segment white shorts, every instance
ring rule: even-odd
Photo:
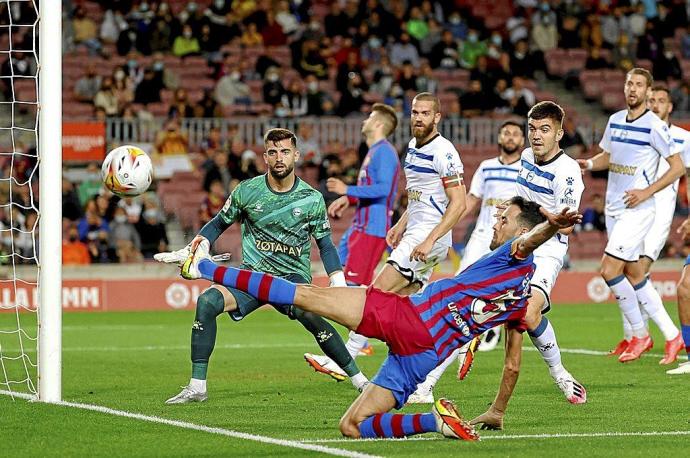
[[[429,233],[428,227],[421,230],[406,231],[398,246],[393,250],[386,262],[394,267],[402,276],[408,280],[410,284],[417,282],[423,286],[429,281],[434,267],[447,257],[450,246],[445,243],[437,241],[433,246],[431,251],[427,257],[427,262],[414,261],[409,260],[410,255],[416,246],[423,242]]]
[[[550,309],[551,304],[550,299],[550,294],[563,265],[563,259],[558,257],[546,256],[534,256],[535,271],[532,277],[531,284],[533,289],[532,294],[543,294],[545,301],[541,311],[544,313]]]
[[[483,231],[479,233],[475,230],[472,234],[464,250],[464,252],[459,269],[456,275],[460,272],[464,270],[483,256],[491,251],[490,246],[493,234],[493,231]]]
[[[606,225],[608,237],[608,242],[605,248],[605,254],[617,259],[629,262],[633,262],[637,261],[642,253],[644,241],[654,222],[655,212],[654,206],[648,206],[641,209],[627,209],[614,217],[606,216]]]
[[[676,199],[671,202],[657,203],[653,224],[643,241],[643,247],[641,255],[649,258],[653,261],[656,261],[666,243],[672,223],[675,210]]]

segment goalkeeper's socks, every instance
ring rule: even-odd
[[[207,389],[207,384],[205,379],[201,380],[193,378],[190,379],[189,388],[190,388],[197,392],[202,393],[206,393]]]
[[[229,267],[220,266],[208,259],[202,259],[198,265],[199,271],[204,278],[213,282],[244,291],[255,297],[260,301],[280,305],[289,305],[293,304],[296,291],[296,284],[286,280],[268,274]]]
[[[359,426],[360,434],[362,438],[397,438],[409,436],[416,434],[432,432],[437,432],[436,420],[433,413],[417,414],[401,414],[381,413],[369,417],[362,421]]]
[[[207,375],[208,363],[215,345],[217,330],[216,318],[224,311],[224,298],[221,292],[214,288],[210,288],[199,296],[196,306],[195,319],[192,326],[191,341],[192,380],[203,380],[205,389],[205,382]]]
[[[690,359],[690,325],[682,324],[681,327],[682,336],[685,344],[685,348],[687,353],[688,359],[689,361]]]

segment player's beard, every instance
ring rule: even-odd
[[[418,142],[419,141],[424,140],[430,135],[434,128],[433,122],[428,125],[423,127],[419,127],[415,125],[412,126],[412,134]],[[420,132],[420,134],[417,133]]]
[[[272,177],[276,179],[282,179],[286,177],[291,174],[294,170],[294,165],[290,166],[283,164],[284,168],[285,169],[279,170],[274,169],[276,168],[270,168],[269,170]]]
[[[504,145],[501,145],[500,147],[503,153],[508,154],[506,155],[511,155],[515,153],[520,149],[520,145],[516,143],[513,144],[515,145],[511,148]]]
[[[495,231],[494,233],[490,244],[490,250],[493,250],[497,248],[501,245],[498,240],[498,235]]]
[[[631,99],[627,98],[626,102],[628,103],[628,108],[629,110],[633,110],[637,109],[640,105],[644,103],[645,101],[644,99],[636,96],[636,103],[632,104],[628,101]]]

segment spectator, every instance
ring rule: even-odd
[[[216,34],[214,34],[210,24],[204,23],[201,28],[200,35],[198,39],[199,47],[202,54],[209,62],[218,62],[222,57],[220,52],[221,42]]]
[[[304,78],[311,73],[321,80],[324,80],[328,78],[328,70],[326,61],[323,57],[316,41],[312,40],[305,40],[302,44],[301,55],[297,69]]]
[[[127,26],[121,32],[117,40],[116,44],[116,48],[118,55],[123,56],[128,54],[133,51],[137,51],[137,44],[139,40],[137,32],[137,26],[135,21],[131,21],[127,23]]]
[[[348,24],[348,20],[342,11],[342,8],[339,1],[335,1],[330,3],[330,10],[324,19],[324,26],[327,36],[332,37],[339,36],[343,36],[347,34]]]
[[[132,223],[128,221],[127,213],[124,208],[118,207],[115,211],[113,220],[110,225],[109,242],[109,249],[115,252],[117,259],[122,263],[140,262],[143,257],[141,253],[141,240],[139,234]]]
[[[601,19],[601,26],[602,36],[605,48],[610,49],[614,47],[617,44],[620,34],[626,32],[623,28],[622,20],[623,20],[621,7],[614,7],[610,13],[602,16]]]
[[[690,59],[690,24],[688,24],[688,25],[685,32],[681,38],[681,52],[684,59]]]
[[[495,83],[493,72],[489,71],[488,64],[488,60],[487,56],[479,56],[476,62],[476,66],[470,72],[470,80],[480,80],[482,88],[486,88],[486,89],[494,87]]]
[[[378,36],[372,35],[368,39],[360,49],[360,58],[364,66],[374,65],[381,60],[386,51],[383,47],[383,44],[381,40]]]
[[[603,39],[601,27],[601,22],[599,17],[596,13],[592,13],[587,16],[587,18],[580,30],[580,35],[582,39],[582,48],[599,47],[603,47]]]
[[[74,41],[76,45],[84,45],[89,51],[91,55],[103,54],[102,45],[98,37],[98,29],[95,21],[87,16],[86,11],[83,6],[77,6],[74,13],[72,24],[74,31]]]
[[[684,111],[690,111],[690,83],[684,82],[676,88],[671,91],[671,96],[675,110],[679,112]]]
[[[533,22],[533,24],[530,36],[534,46],[534,50],[542,53],[554,49],[558,46],[558,33],[555,12],[552,11],[548,2],[541,2],[541,12],[534,14],[539,19]]]
[[[660,55],[662,51],[657,33],[653,22],[649,21],[646,24],[645,34],[639,38],[637,48],[637,59],[645,59],[655,61]]]
[[[71,221],[78,221],[82,216],[82,205],[78,195],[74,188],[74,185],[66,178],[62,178],[62,213],[63,217]]]
[[[481,115],[485,109],[492,108],[486,105],[487,100],[485,95],[482,91],[482,84],[479,80],[475,79],[469,82],[468,91],[463,94],[460,98],[460,104],[462,112],[462,116],[466,118],[476,117]]]
[[[415,74],[415,70],[410,61],[405,61],[403,64],[398,76],[398,84],[403,91],[417,91],[416,83],[417,75]]]
[[[103,188],[100,168],[99,164],[95,162],[92,162],[88,164],[84,178],[77,188],[77,192],[80,207],[78,212],[81,217],[81,206],[86,204],[91,199],[98,195]],[[64,189],[63,192],[63,217],[65,214],[65,208],[66,204],[64,198]],[[78,218],[68,218],[74,220]],[[63,187],[64,185],[64,179],[63,181]]]
[[[239,169],[233,175],[233,179],[237,179],[241,181],[258,176],[259,172],[257,167],[256,162],[257,157],[256,152],[250,149],[245,149],[241,154],[239,164]]]
[[[307,116],[319,116],[323,115],[322,105],[327,96],[319,87],[319,80],[313,75],[308,75],[305,79],[307,91],[306,93],[307,107]]]
[[[287,42],[287,38],[281,25],[275,20],[275,14],[271,11],[267,11],[267,24],[262,28],[261,33],[264,46],[284,46]]]
[[[337,112],[341,116],[346,116],[355,113],[359,113],[364,103],[364,86],[361,75],[357,73],[351,72],[345,90],[342,92]]]
[[[246,28],[244,32],[240,38],[240,42],[242,46],[249,47],[257,47],[263,45],[263,39],[262,35],[258,32],[256,23],[250,22],[252,23],[247,24]]]
[[[198,39],[193,34],[193,29],[189,24],[185,24],[182,30],[182,34],[178,36],[174,39],[172,50],[173,55],[183,58],[192,55],[198,55],[201,50]]]
[[[79,235],[76,227],[72,223],[68,230],[67,240],[63,240],[62,245],[62,265],[86,265],[91,263],[91,259],[87,245],[79,240]]]
[[[527,40],[529,37],[529,32],[526,11],[521,6],[515,9],[513,16],[512,16],[506,21],[506,28],[508,32],[510,41],[513,45],[522,40]]]
[[[180,86],[179,76],[166,66],[163,54],[157,51],[153,56],[153,62],[151,67],[154,73],[156,82],[161,89],[168,89],[175,90]]]
[[[137,87],[134,93],[134,103],[144,104],[145,105],[151,103],[157,103],[161,102],[160,92],[162,88],[152,68],[147,68],[144,73],[144,77]]]
[[[593,195],[591,207],[586,208],[583,214],[582,227],[584,231],[591,231],[596,230],[601,232],[605,232],[606,228],[604,210],[604,200],[599,193]]]
[[[479,39],[479,32],[474,29],[470,29],[466,40],[462,45],[460,54],[461,64],[464,68],[472,69],[476,66],[476,62],[479,57],[487,54],[487,46],[485,41]]]
[[[210,89],[204,89],[202,98],[194,107],[194,116],[201,118],[220,118],[224,116],[222,108],[216,101],[213,96],[213,91]]]
[[[585,64],[585,68],[589,70],[596,70],[610,68],[610,64],[601,54],[601,49],[597,47],[593,47],[589,50],[589,54]]]
[[[206,157],[210,159],[213,153],[218,150],[223,151],[227,150],[227,141],[224,141],[222,137],[220,128],[216,126],[212,126],[209,131],[209,134],[202,140],[201,145],[201,151]]]
[[[419,56],[417,48],[411,43],[410,36],[407,32],[403,32],[400,37],[399,41],[392,44],[389,50],[389,56],[391,63],[395,66],[400,66],[406,61],[410,61],[415,67],[419,67]]]
[[[352,74],[362,75],[362,68],[358,61],[358,56],[356,51],[353,50],[346,53],[346,61],[339,65],[336,80],[336,89],[341,92],[345,90]]]
[[[100,26],[99,38],[106,43],[112,44],[116,43],[121,32],[127,28],[127,23],[121,12],[110,9],[105,11],[103,20]]]
[[[627,35],[622,34],[619,39],[618,46],[614,49],[612,54],[613,58],[613,63],[615,67],[626,72],[633,68],[634,64],[634,59],[635,53],[634,46]]]
[[[323,160],[320,166],[319,190],[323,196],[327,206],[341,196],[332,192],[327,190],[327,180],[330,178],[340,178],[342,174],[342,167],[340,159],[337,154],[328,154]]]
[[[369,91],[380,94],[388,94],[395,80],[395,70],[391,64],[389,58],[384,54],[381,59],[374,68],[374,73],[372,85]]]
[[[525,117],[530,109],[536,102],[536,98],[533,92],[524,86],[524,80],[520,77],[514,77],[512,81],[512,87],[506,90],[502,97],[507,99],[511,106],[514,114]]]
[[[429,31],[425,38],[419,41],[419,49],[422,55],[428,56],[435,45],[441,41],[441,36],[443,32],[443,29],[439,23],[435,19],[431,18],[428,22]]]
[[[144,210],[139,221],[135,226],[140,236],[141,242],[141,251],[145,259],[151,259],[156,252],[168,251],[168,239],[164,224],[160,220],[160,213],[156,204],[151,201],[144,202]]]
[[[117,68],[113,74],[113,92],[117,98],[120,111],[124,105],[132,103],[134,98],[134,86],[138,84],[140,80],[136,82],[133,78],[128,77],[122,68]]]
[[[227,198],[225,190],[226,189],[219,180],[214,180],[210,185],[209,190],[201,205],[200,212],[200,222],[203,226],[214,217],[223,207]]]
[[[88,63],[83,76],[76,82],[74,89],[74,94],[76,99],[81,102],[86,102],[93,103],[94,99],[100,88],[101,82],[101,77],[96,72],[96,66],[92,63]]]
[[[127,217],[128,221],[132,224],[136,224],[140,220],[142,209],[141,196],[135,197],[127,197],[123,198],[119,201],[117,205],[125,210]]]
[[[96,94],[94,101],[94,106],[97,108],[102,108],[107,116],[117,116],[119,113],[119,101],[113,87],[113,80],[111,76],[103,78],[100,90]]]
[[[439,84],[433,73],[431,66],[426,62],[424,62],[421,67],[419,74],[416,79],[415,84],[418,91],[423,92],[429,92],[434,94],[438,93]]]
[[[586,146],[583,138],[579,131],[578,131],[571,115],[564,120],[563,129],[564,133],[558,145],[564,150],[566,154],[575,159],[580,158],[586,150]]]
[[[286,92],[280,79],[280,69],[277,67],[270,67],[265,74],[264,82],[262,90],[264,103],[270,104],[275,107],[282,99]]]
[[[458,47],[451,31],[446,29],[441,35],[441,39],[431,50],[429,58],[431,66],[434,68],[457,68],[459,61]]]
[[[568,15],[563,18],[562,25],[560,29],[560,35],[559,48],[572,49],[579,48],[581,45],[580,30],[579,32],[580,20],[574,15]]]
[[[168,114],[168,118],[189,118],[194,117],[194,109],[188,99],[188,94],[186,90],[182,88],[180,88],[175,91],[173,100],[169,109]]]
[[[224,150],[216,149],[212,156],[212,162],[208,168],[204,177],[203,185],[203,189],[208,192],[212,182],[217,181],[221,182],[223,189],[229,189],[233,177],[232,177],[229,166],[228,155]]]
[[[290,12],[289,2],[285,0],[281,0],[277,5],[275,19],[282,28],[283,33],[288,36],[289,36],[296,32],[299,28],[299,23],[295,15]]]
[[[166,155],[183,154],[187,154],[189,146],[187,136],[181,132],[178,120],[172,119],[167,122],[165,130],[161,130],[157,135],[154,150],[157,154]]]
[[[288,116],[298,117],[306,114],[308,109],[307,102],[307,98],[302,84],[300,80],[293,80],[290,84],[288,89],[282,97],[281,101],[283,105],[288,111]]]
[[[657,59],[653,63],[653,75],[656,80],[665,81],[670,78],[681,80],[683,75],[680,63],[678,59],[673,52],[673,43],[671,39],[666,39],[664,42],[664,51],[658,55]]]
[[[301,122],[297,132],[297,148],[300,153],[300,156],[299,160],[300,164],[309,165],[318,165],[321,161],[321,149],[319,144],[313,133],[313,125],[307,122]]]
[[[413,6],[409,12],[409,19],[406,24],[406,30],[409,35],[413,38],[418,41],[423,40],[429,33],[429,28],[428,24],[426,20],[422,15],[422,13],[419,7]]]
[[[98,232],[102,231],[107,233],[109,229],[107,221],[98,214],[95,201],[91,200],[86,206],[85,216],[80,219],[77,226],[80,240],[86,242],[89,240],[94,240],[97,238]]]
[[[216,101],[223,107],[235,104],[251,104],[250,94],[251,92],[249,86],[242,81],[240,71],[236,68],[229,74],[222,77],[216,85],[214,93]]]
[[[173,31],[170,23],[161,18],[157,18],[153,23],[151,33],[149,39],[149,44],[152,52],[163,52],[168,53],[171,49]]]
[[[642,36],[645,32],[647,19],[644,14],[644,7],[642,4],[638,4],[633,10],[633,11],[629,16],[629,27],[631,35],[635,38]]]

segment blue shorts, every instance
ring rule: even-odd
[[[686,257],[685,263],[684,265],[686,266],[690,264],[690,255],[688,255],[687,259]]]
[[[396,400],[396,409],[401,409],[405,404],[410,395],[416,390],[418,384],[424,381],[427,375],[441,362],[435,350],[428,350],[423,352],[410,355],[403,356],[390,352],[376,375],[371,381],[376,385],[388,389],[392,392]]]

